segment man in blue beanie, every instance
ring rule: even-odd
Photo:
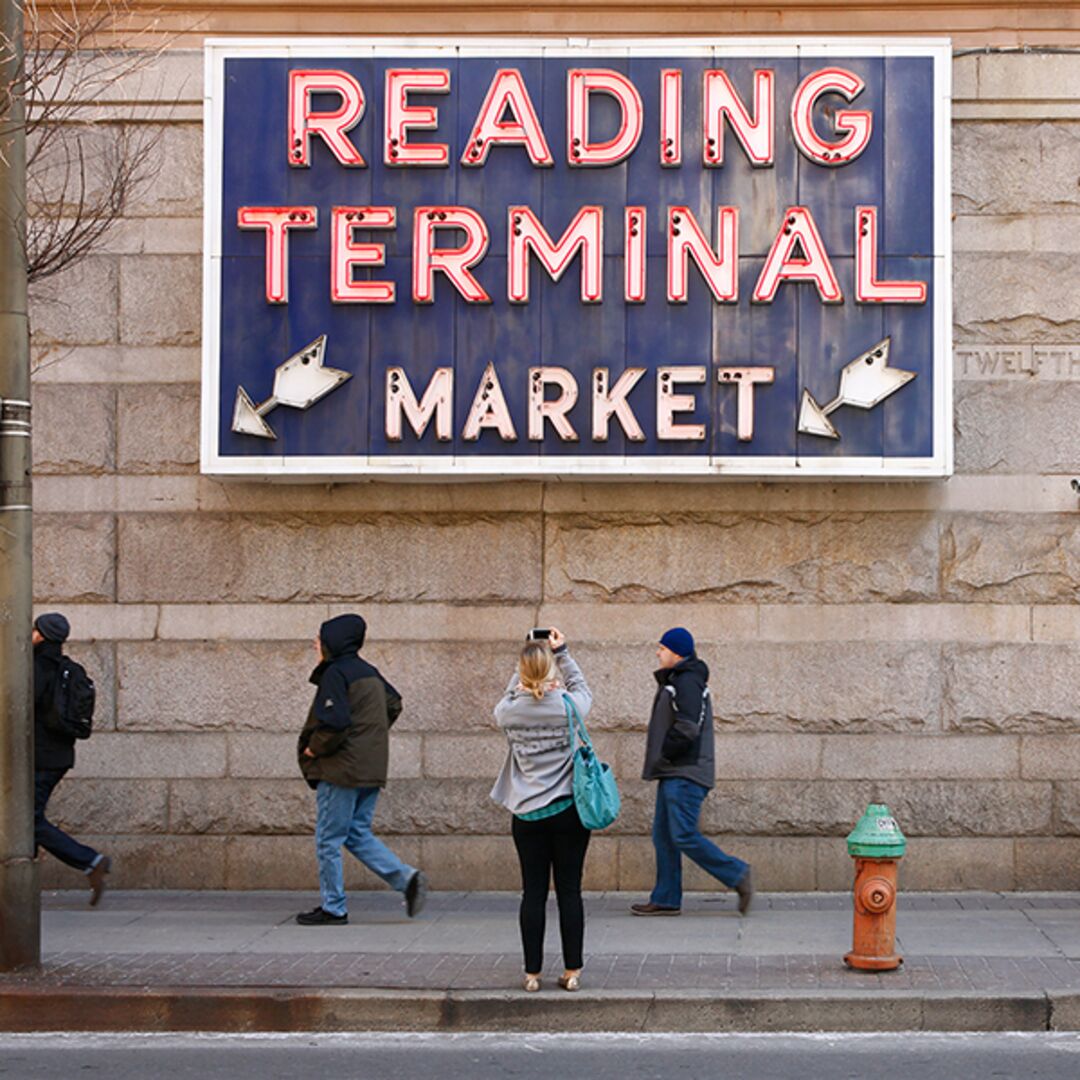
[[[709,668],[695,653],[694,639],[688,629],[677,627],[667,630],[660,639],[656,653],[660,668],[654,672],[658,685],[649,724],[643,778],[658,781],[652,836],[656,860],[656,882],[648,901],[630,906],[636,916],[681,914],[683,853],[738,894],[738,911],[745,915],[754,896],[749,864],[727,854],[700,833],[699,820],[704,799],[715,784],[713,711],[708,686]]]

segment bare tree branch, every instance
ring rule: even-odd
[[[138,40],[126,30],[125,21],[131,10],[130,0],[97,0],[50,5],[47,14],[39,11],[36,0],[0,0],[23,3],[26,27],[23,70],[17,82],[0,88],[0,99],[23,96],[27,145],[26,265],[30,282],[38,281],[69,268],[92,252],[159,169],[158,151],[164,128],[127,109],[129,102],[145,97],[139,78],[157,62],[170,43],[158,34]],[[0,55],[13,44],[0,38]],[[122,46],[104,48],[102,41],[122,42]],[[156,25],[152,19],[143,33],[150,35]]]

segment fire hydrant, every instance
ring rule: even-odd
[[[847,838],[848,852],[855,860],[853,949],[843,958],[846,964],[854,969],[881,971],[896,969],[902,962],[902,957],[895,953],[895,937],[898,860],[905,854],[906,840],[886,805],[872,803]]]

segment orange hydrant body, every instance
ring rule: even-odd
[[[897,874],[897,859],[873,859],[857,858],[854,891],[854,925],[852,950],[843,958],[848,966],[863,970],[893,970],[902,963],[902,957],[895,952]]]
[[[902,962],[902,958],[895,950],[898,861],[906,851],[906,841],[888,807],[882,804],[872,804],[847,839],[849,853],[855,860],[853,948],[843,959],[848,966],[860,970],[882,971],[896,969]]]

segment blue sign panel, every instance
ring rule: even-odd
[[[206,190],[203,471],[223,475],[626,476],[630,475],[943,476],[951,472],[949,165],[949,51],[946,43],[570,43],[522,40],[484,45],[348,41],[211,42],[207,47]]]

